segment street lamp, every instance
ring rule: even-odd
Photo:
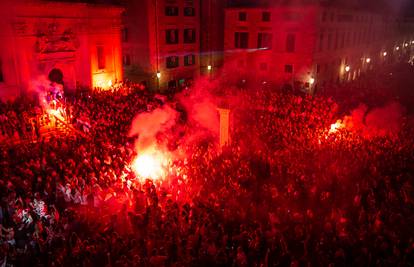
[[[312,76],[309,80],[309,84],[312,85],[315,83],[315,80]]]
[[[159,71],[157,71],[156,75],[159,80],[161,77],[161,72]]]
[[[348,65],[346,66],[345,67],[345,71],[348,72],[350,71],[350,66]]]
[[[395,49],[398,51],[400,48],[398,45]]]
[[[387,52],[385,50],[382,55],[385,57],[386,55],[387,57]]]
[[[365,62],[366,60],[366,63],[370,63],[371,61],[371,59],[370,58],[366,58]]]

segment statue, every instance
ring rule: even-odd
[[[59,34],[58,32],[58,28],[57,24],[53,23],[49,25],[47,33],[43,31],[39,31],[37,35],[36,50],[39,53],[44,53],[67,52],[71,52],[75,51],[79,46],[79,40],[75,34],[70,28],[65,30]]]

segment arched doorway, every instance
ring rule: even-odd
[[[63,85],[64,84],[63,79],[63,74],[61,70],[56,68],[54,68],[49,72],[48,79],[52,82]]]

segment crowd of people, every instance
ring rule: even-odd
[[[58,135],[46,140],[40,137],[35,141],[0,147],[0,266],[411,266],[414,262],[413,163],[414,143],[413,132],[407,125],[394,135],[367,138],[345,127],[331,134],[328,127],[342,115],[343,104],[330,97],[287,94],[274,91],[246,90],[234,113],[231,144],[219,150],[211,138],[181,142],[179,148],[185,156],[170,160],[167,177],[164,182],[138,180],[129,165],[136,155],[134,138],[127,136],[135,114],[152,111],[165,104],[163,100],[144,90],[126,90],[87,92],[66,99],[76,127],[76,117],[89,122],[88,131]],[[4,105],[2,109],[2,129],[9,130],[4,122],[19,125],[19,116],[26,110]],[[165,139],[178,139],[177,135],[167,133],[159,136],[159,142],[166,143]]]

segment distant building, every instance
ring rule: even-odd
[[[272,82],[289,87],[299,88],[310,91],[327,84],[352,80],[376,64],[381,64],[408,51],[414,47],[411,42],[414,36],[409,36],[409,30],[404,34],[398,34],[398,24],[395,18],[389,15],[355,9],[334,7],[318,4],[282,5],[266,8],[227,8],[225,22],[225,68],[229,78],[240,79],[247,83],[252,82],[256,84]]]
[[[117,80],[123,80],[120,21],[122,9],[110,6],[93,5],[77,3],[59,3],[37,2],[19,3],[6,1],[1,3],[0,20],[1,25],[0,32],[0,97],[9,98],[33,91],[38,90],[38,81],[47,78],[63,83],[66,90],[75,90],[77,85],[92,87],[107,87]]]
[[[123,43],[123,63],[126,78],[136,82],[145,82],[153,88],[164,90],[168,88],[172,89],[185,86],[200,75],[200,64],[199,60],[200,50],[200,8],[198,0],[143,0],[141,1],[125,1],[126,9],[124,16]]]

